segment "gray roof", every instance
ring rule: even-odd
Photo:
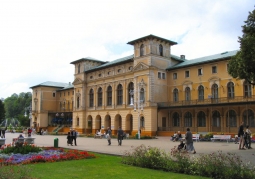
[[[84,71],[87,72],[88,72],[101,69],[104,68],[112,66],[119,64],[128,62],[129,61],[133,60],[134,56],[135,55],[132,55],[125,57],[111,61],[99,66],[97,66],[91,69]]]
[[[73,64],[84,61],[91,61],[103,63],[107,63],[106,62],[99,60],[96,59],[91,57],[84,57],[86,58],[82,58],[72,62],[69,64]]]
[[[184,61],[188,59],[182,59],[178,56],[171,54],[171,58],[175,60],[183,62]]]
[[[131,41],[126,44],[128,44],[132,45],[140,41],[145,40],[149,38],[150,40],[151,38],[154,39],[155,38],[160,40],[171,44],[171,45],[175,45],[178,43],[167,39],[166,39],[156,36],[152,34],[151,34],[149,35],[148,35],[144,37],[139,38],[135,40]]]
[[[39,86],[51,87],[62,88],[71,87],[72,86],[73,87],[72,83],[70,87],[70,83],[66,83],[58,82],[46,81],[48,82],[44,82],[40,84],[30,87],[30,88],[41,87]]]
[[[236,55],[237,51],[237,50],[233,51],[227,51],[222,53],[209,56],[198,58],[190,60],[186,60],[173,66],[169,66],[166,70],[170,70],[184,67],[196,65],[202,64],[215,61],[221,60],[232,57],[232,56]]]

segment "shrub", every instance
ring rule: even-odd
[[[143,145],[133,149],[133,150],[125,152],[122,158],[122,163],[136,166],[154,169],[158,169],[166,171],[170,171],[195,175],[203,176],[220,179],[228,178],[243,179],[251,179],[255,178],[255,172],[248,162],[245,164],[240,157],[233,153],[229,153],[225,154],[220,151],[215,153],[207,154],[202,154],[198,157],[192,158],[188,152],[184,151],[178,151],[175,146],[168,155],[163,151],[157,148],[151,147],[146,147]]]
[[[18,153],[23,154],[27,154],[31,152],[37,153],[43,150],[41,148],[34,145],[29,145],[25,143],[24,144],[22,143],[16,143],[16,145],[15,146],[7,145],[2,148],[1,147],[0,153],[9,154],[14,153],[14,154]]]

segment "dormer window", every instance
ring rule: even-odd
[[[121,73],[121,69],[118,69],[118,73]]]
[[[131,65],[128,69],[131,71],[133,68]]]
[[[97,76],[101,77],[102,76],[101,73]]]
[[[162,56],[163,56],[163,47],[160,43],[159,48],[159,55]]]
[[[140,56],[143,56],[144,54],[144,47],[143,43],[140,47]]]

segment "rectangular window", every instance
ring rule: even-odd
[[[55,91],[53,94],[53,97],[55,97]]]
[[[68,97],[70,94],[70,92],[68,92]]]
[[[173,79],[177,79],[177,73],[173,73]]]
[[[161,72],[158,72],[158,78],[161,79]]]
[[[199,68],[198,71],[198,76],[201,76],[202,74],[202,68]]]
[[[189,71],[185,71],[185,78],[188,78],[189,76]]]
[[[60,93],[60,98],[61,96],[61,91]]]
[[[162,79],[165,79],[166,77],[165,73],[162,73]]]
[[[212,73],[217,73],[217,66],[212,66]]]

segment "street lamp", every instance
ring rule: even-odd
[[[31,124],[32,116],[32,106],[31,102],[29,106],[25,108],[25,112],[24,116],[27,117],[27,110],[29,112],[29,116],[28,116]]]
[[[144,96],[140,94],[143,90],[144,89],[140,89],[141,83],[138,83],[138,89],[136,92],[135,88],[134,90],[130,90],[130,92],[129,92],[131,96],[130,105],[133,106],[134,106],[134,111],[136,111],[137,109],[138,115],[138,139],[140,139],[140,115],[143,110],[143,104],[144,100],[143,98]],[[137,91],[137,93],[136,97],[138,98],[136,98],[134,97],[136,93]]]

